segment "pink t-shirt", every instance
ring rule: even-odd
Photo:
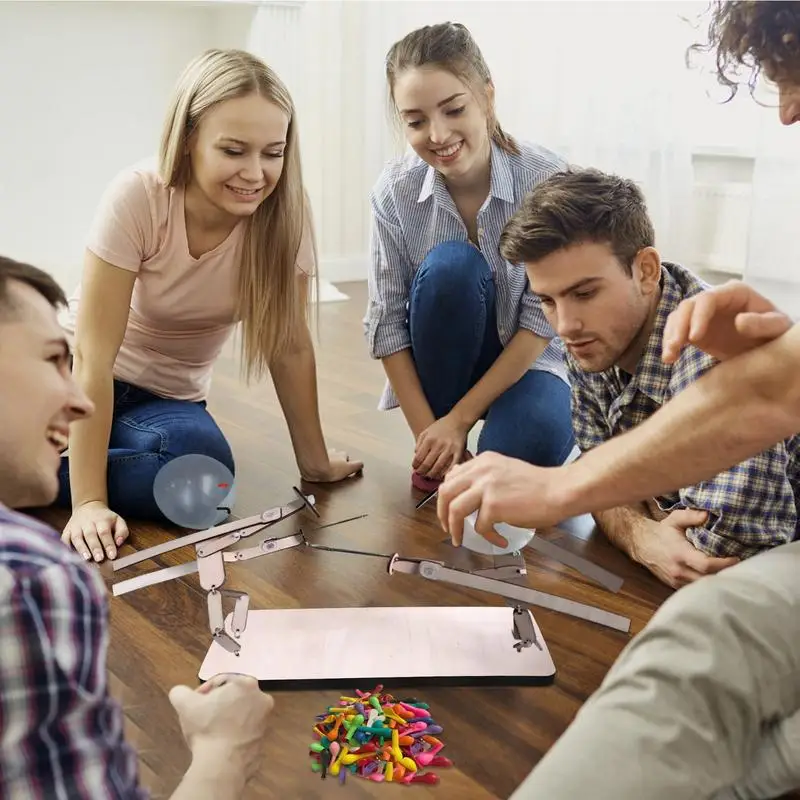
[[[137,166],[120,173],[105,191],[88,237],[87,248],[100,258],[117,267],[136,272],[128,323],[114,367],[114,377],[168,398],[197,401],[207,398],[214,362],[234,328],[238,268],[245,227],[243,220],[219,246],[196,259],[189,253],[185,222],[183,188],[167,188],[153,168]],[[61,325],[72,339],[81,293],[80,284],[72,295]],[[298,258],[298,269],[309,274],[315,271],[311,238],[306,231]]]

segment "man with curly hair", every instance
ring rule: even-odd
[[[800,542],[794,540],[677,591],[625,649],[598,690],[581,709],[572,724],[511,798],[515,800],[590,798],[596,800],[764,800],[800,788]],[[595,448],[568,467],[541,469],[488,453],[453,469],[440,489],[438,510],[443,526],[459,544],[464,516],[479,509],[477,529],[492,541],[495,521],[539,528],[570,516],[637,502],[703,480],[800,431],[800,328],[769,301],[742,283],[734,282],[688,298],[672,313],[664,332],[664,360],[672,364],[686,345],[694,345],[723,362],[671,400],[645,422]],[[697,48],[715,52],[719,81],[734,92],[741,84],[753,89],[762,76],[778,87],[780,121],[787,126],[800,121],[800,2],[717,2],[713,9],[707,45]]]

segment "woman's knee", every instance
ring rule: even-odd
[[[478,452],[492,451],[539,466],[560,466],[570,455],[574,447],[574,438],[571,416],[569,387],[558,377],[547,373],[529,373],[515,385],[498,398],[489,410],[478,444]]]
[[[230,470],[234,470],[234,460],[229,442],[211,414],[199,403],[171,402],[167,405],[160,403],[138,409],[133,413],[115,420],[116,435],[112,435],[112,443],[116,440],[117,447],[134,452],[156,454],[161,465],[180,457],[191,455],[207,456],[223,464]]]
[[[572,452],[574,443],[571,429],[561,428],[541,428],[534,422],[529,423],[527,428],[520,426],[493,425],[487,420],[478,442],[477,452],[496,452],[540,467],[553,467],[563,465]]]
[[[485,258],[477,248],[467,242],[457,241],[448,241],[435,246],[426,256],[416,273],[414,281],[415,287],[433,284],[445,291],[450,287],[463,286],[470,283],[483,284],[491,277],[491,270]]]
[[[164,447],[157,453],[147,453],[119,458],[109,470],[109,498],[113,497],[123,516],[132,515],[137,517],[169,522],[193,528],[185,514],[177,516],[173,513],[176,500],[172,495],[176,486],[188,481],[185,495],[179,503],[183,503],[208,479],[221,486],[235,478],[235,464],[230,445],[220,430],[214,426],[200,426],[188,436],[179,425],[165,428],[163,433]],[[206,498],[202,497],[198,508],[200,513]]]
[[[163,459],[172,460],[183,456],[194,455],[199,455],[214,459],[223,465],[234,474],[235,468],[235,462],[230,444],[222,431],[213,419],[209,416],[203,423],[193,427],[176,426],[167,431],[165,445],[161,454]]]

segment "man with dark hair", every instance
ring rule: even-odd
[[[67,341],[57,321],[57,308],[65,303],[63,291],[48,274],[32,266],[0,256],[0,797],[33,800],[125,800],[147,796],[139,786],[136,753],[124,741],[121,709],[108,695],[105,658],[108,641],[108,611],[105,587],[98,572],[62,543],[58,532],[12,509],[49,505],[57,497],[60,456],[72,421],[87,417],[94,409],[71,376]],[[169,695],[192,753],[192,763],[173,799],[238,798],[262,759],[264,734],[272,699],[260,693],[255,680],[221,675],[194,692],[185,686],[174,687]]]
[[[766,800],[800,787],[800,540],[753,557],[676,592],[625,649],[600,687],[579,712],[575,720],[513,796],[513,800],[567,800],[583,796],[603,800]],[[542,527],[576,514],[612,508],[700,482],[800,431],[800,329],[770,301],[738,281],[686,298],[668,320],[663,335],[663,361],[672,364],[687,345],[693,345],[723,362],[673,398],[645,422],[603,444],[565,468],[540,469],[489,453],[453,469],[440,489],[437,509],[444,528],[460,544],[465,516],[479,509],[477,529],[490,539],[496,521]],[[787,125],[800,121],[800,2],[715,2],[707,48],[716,52],[720,81],[735,86],[740,68],[750,71],[749,86],[762,71],[780,90],[780,120]]]
[[[685,300],[709,287],[688,269],[661,260],[643,194],[635,182],[592,169],[559,172],[535,188],[508,222],[500,239],[500,251],[509,262],[525,264],[532,292],[538,297],[549,322],[564,344],[571,387],[573,427],[577,446],[585,453],[651,417],[658,409],[712,368],[716,360],[691,344],[670,365],[662,359],[662,337],[668,316]],[[703,482],[639,503],[596,512],[595,519],[608,539],[674,589],[795,538],[798,520],[796,501],[800,462],[800,436],[792,437]]]
[[[15,285],[14,281],[24,284],[36,290],[54,309],[67,305],[65,293],[55,280],[46,272],[36,267],[0,255],[0,315],[12,314],[18,307],[12,290]]]

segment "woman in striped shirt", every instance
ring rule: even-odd
[[[502,229],[530,189],[567,165],[562,159],[543,147],[518,142],[501,128],[494,114],[494,89],[488,67],[467,28],[455,22],[416,29],[391,47],[385,64],[390,95],[412,152],[386,165],[371,195],[372,241],[368,307],[365,326],[371,357],[381,359],[389,381],[380,403],[382,410],[400,406],[415,440],[412,481],[418,489],[433,490],[450,467],[467,457],[467,436],[478,420],[485,420],[477,451],[491,450],[541,466],[561,464],[573,449],[569,391],[560,346],[528,284],[523,266],[506,263],[497,249]]]

